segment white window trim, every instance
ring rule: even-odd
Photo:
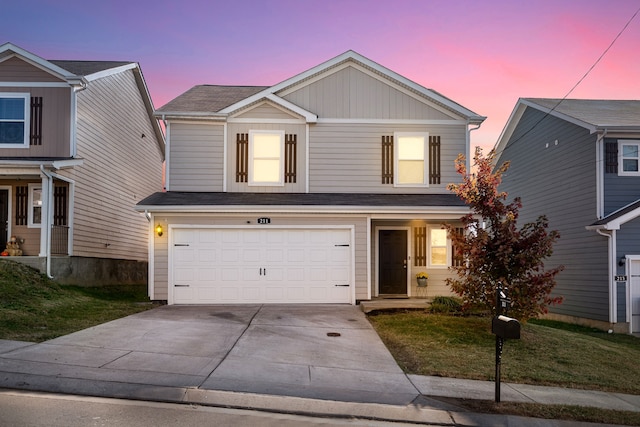
[[[433,230],[440,230],[443,228],[440,226],[427,226],[428,231],[427,236],[427,268],[434,269],[448,269],[451,265],[451,257],[452,245],[451,240],[447,232],[446,239],[446,243],[444,247],[446,248],[446,260],[445,264],[432,264],[432,251],[431,236]]]
[[[285,132],[282,130],[249,130],[249,168],[248,172],[249,176],[248,183],[249,186],[284,186],[284,148]],[[257,133],[258,135],[265,134],[279,135],[280,140],[280,149],[279,158],[280,162],[279,173],[279,178],[278,182],[263,182],[254,180],[254,170],[253,166],[254,154],[254,137]]]
[[[29,148],[30,124],[30,109],[31,105],[30,98],[30,93],[10,92],[0,92],[0,98],[20,98],[24,99],[24,128],[23,143],[21,144],[0,143],[0,148]],[[0,121],[4,121],[1,119],[0,117]]]
[[[34,223],[33,212],[33,200],[34,190],[39,189],[41,192],[41,199],[42,195],[43,186],[39,183],[29,183],[28,186],[28,213],[27,211],[28,217],[28,228],[41,228],[41,223]],[[44,213],[44,204],[41,207],[41,222],[42,220],[42,216]]]
[[[394,187],[409,187],[420,188],[429,187],[429,132],[394,132],[394,174]],[[399,139],[403,137],[424,137],[424,160],[423,183],[401,184],[399,182],[399,171],[400,173],[399,163],[400,159],[398,154],[399,150]]]
[[[640,140],[618,140],[618,176],[640,176]],[[639,157],[637,158],[639,166],[639,171],[624,171],[623,168],[623,148],[622,150],[623,145],[635,145],[638,147]]]

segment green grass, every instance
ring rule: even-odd
[[[142,285],[95,287],[61,286],[30,267],[7,260],[0,260],[0,339],[34,342],[41,342],[47,340],[151,308],[146,292],[146,286]]]
[[[640,339],[625,334],[611,334],[595,329],[546,320],[536,320],[523,325],[520,340],[509,340],[504,343],[500,379],[505,382],[533,384],[634,394],[640,394],[640,384],[638,380],[640,353]],[[495,381],[495,337],[491,332],[491,319],[486,317],[431,314],[424,311],[406,311],[369,316],[370,321],[405,373]],[[640,413],[558,405],[539,405],[508,402],[472,401],[449,398],[459,405],[476,412],[503,413],[517,415],[590,422],[604,422],[628,425],[640,425]]]

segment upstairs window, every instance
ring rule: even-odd
[[[30,128],[29,123],[30,95],[22,93],[0,93],[0,148],[29,148],[29,132]]]
[[[640,141],[619,141],[618,156],[619,154],[618,171],[618,175],[640,175]]]
[[[284,169],[282,164],[284,155],[284,142],[285,136],[284,131],[249,131],[249,185],[263,185],[280,186],[284,185]]]
[[[427,169],[428,161],[427,148],[428,134],[424,133],[417,134],[409,133],[397,133],[394,135],[396,160],[395,177],[394,181],[396,186],[426,186],[428,173]]]

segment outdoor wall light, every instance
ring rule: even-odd
[[[157,224],[155,228],[156,234],[157,232],[158,237],[161,237],[163,234],[163,229],[162,225],[158,224]]]
[[[623,257],[619,260],[618,265],[620,266],[624,266],[626,262],[626,257]]]

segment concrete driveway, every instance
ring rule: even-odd
[[[227,305],[221,306],[165,306],[114,321],[39,344],[0,341],[0,371],[14,374],[0,380],[0,387],[15,387],[19,381],[22,387],[57,392],[106,395],[117,397],[147,397],[155,392],[159,399],[174,400],[184,398],[177,395],[202,390],[215,390],[313,398],[317,399],[406,405],[415,400],[420,394],[400,369],[363,314],[357,307],[345,305]]]

